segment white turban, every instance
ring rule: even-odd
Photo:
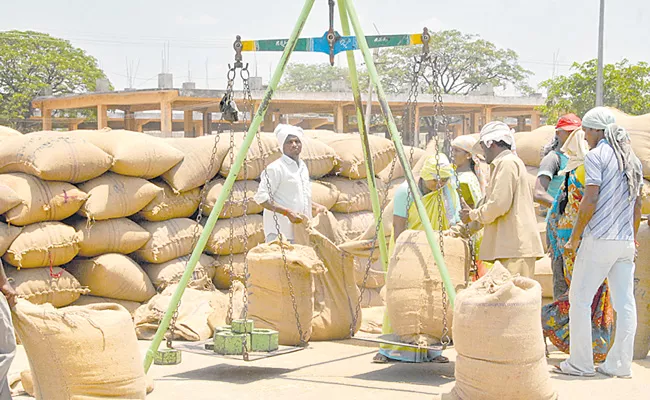
[[[284,155],[283,148],[287,138],[291,135],[296,136],[302,143],[304,134],[303,129],[299,127],[286,124],[279,124],[276,128],[274,132],[276,136],[280,149]]]
[[[604,107],[595,107],[589,111],[585,114],[582,120],[582,126],[585,128],[589,128],[599,130],[604,130],[610,125],[616,123],[616,119],[614,115],[608,108]]]
[[[499,121],[494,121],[487,124],[481,129],[478,143],[474,148],[480,152],[480,143],[484,143],[488,148],[492,146],[493,143],[501,141],[509,145],[512,151],[516,154],[516,145],[514,135],[514,130],[504,123]]]

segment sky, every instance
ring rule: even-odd
[[[190,79],[200,88],[224,89],[228,64],[234,61],[233,41],[237,34],[244,39],[288,38],[303,5],[303,0],[275,0],[217,1],[195,0],[188,3],[166,0],[118,0],[97,3],[85,0],[69,0],[64,3],[41,0],[22,1],[0,0],[3,4],[0,14],[0,30],[35,30],[66,39],[96,58],[116,89],[120,90],[130,86],[140,89],[157,87],[157,74],[163,70],[164,47],[169,46],[168,69],[174,76],[174,87]],[[534,85],[557,74],[568,74],[572,63],[596,58],[599,0],[495,0],[489,1],[467,0],[355,0],[355,5],[365,33],[376,34],[417,33],[425,26],[433,30],[455,29],[465,33],[476,34],[500,47],[512,49],[519,54],[521,65],[535,73],[529,82]],[[613,63],[625,58],[633,62],[650,61],[650,2],[643,0],[606,0],[605,45],[605,63]],[[249,62],[252,75],[256,73],[267,83],[272,69],[276,67],[281,53],[244,53],[244,61]],[[317,0],[301,37],[321,37],[328,28],[327,0]],[[316,54],[293,54],[291,62],[328,63],[328,55]],[[338,55],[338,65],[345,65],[344,56]]]

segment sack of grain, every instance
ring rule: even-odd
[[[334,185],[340,191],[337,201],[331,210],[335,212],[350,213],[360,211],[372,211],[372,205],[369,188],[366,179],[353,180],[340,177],[325,177],[323,181]],[[377,179],[377,188],[379,192],[384,191],[384,185]],[[380,195],[380,202],[382,198]]]
[[[381,307],[386,305],[386,291],[382,288],[363,288],[361,295],[361,307],[364,308]]]
[[[386,205],[382,213],[382,221],[384,233],[386,237],[390,237],[392,234],[393,224],[394,206],[394,202],[391,198]],[[358,240],[370,240],[374,239],[377,231],[376,223],[373,216],[373,222],[369,225],[366,228],[361,235],[357,237],[351,239]],[[378,246],[377,242],[375,245]]]
[[[310,178],[317,179],[326,175],[333,170],[337,159],[337,153],[331,147],[319,140],[313,139],[305,136],[302,141],[302,150],[300,154],[300,159],[305,162],[309,172]]]
[[[424,231],[407,230],[400,235],[395,244],[395,248],[390,261],[386,281],[386,304],[393,331],[408,343],[432,344],[442,337],[444,314],[442,304],[442,280]],[[445,262],[452,284],[458,291],[464,288],[468,279],[471,259],[468,246],[463,239],[444,237]],[[448,327],[451,328],[452,316],[450,311],[447,316]]]
[[[114,299],[103,297],[88,295],[81,295],[71,306],[84,306],[92,304],[98,304],[103,303],[116,304],[121,306],[125,308],[132,316],[135,312],[142,304],[139,302],[124,300]]]
[[[68,307],[57,309],[48,304],[42,305],[35,305],[20,299],[14,310],[13,317],[15,329],[23,344],[27,355],[32,373],[36,399],[54,400],[114,398],[131,399],[144,399],[147,386],[138,344],[130,314],[122,307],[114,304],[97,304],[80,307]]]
[[[244,180],[240,181],[236,181],[233,186],[230,195],[226,201],[219,216],[220,219],[225,218],[236,218],[248,214],[258,214],[263,211],[263,207],[254,201],[253,198],[258,189],[259,183],[251,180]],[[204,215],[208,216],[216,203],[219,196],[223,189],[224,179],[217,179],[208,183],[206,197],[202,211]]]
[[[555,127],[551,125],[547,125],[536,129],[531,132],[523,132],[515,133],[516,151],[519,158],[523,161],[525,165],[530,166],[539,167],[541,160],[541,154],[542,148],[552,140],[555,134]]]
[[[637,312],[637,329],[634,344],[634,359],[646,359],[650,350],[650,227],[645,222],[640,225],[637,237],[639,243],[635,274],[635,286],[634,290]]]
[[[255,327],[272,329],[279,332],[279,340],[281,345],[296,345],[300,343],[296,318],[300,321],[304,342],[309,341],[312,333],[311,323],[314,309],[314,274],[325,272],[325,267],[312,248],[276,241],[268,244],[261,244],[248,252],[247,258],[250,274],[248,293],[249,303],[249,318],[255,320]],[[297,317],[292,304],[287,278],[284,267],[288,268],[290,278],[295,296],[297,311]],[[280,246],[285,247],[283,253]],[[282,259],[286,258],[286,266]]]
[[[5,126],[0,126],[0,137],[5,137],[22,136],[22,133],[12,128]]]
[[[650,132],[650,113],[636,116],[625,113],[615,108],[608,107],[614,115],[616,119],[616,123],[624,127],[628,130],[633,131],[637,131]]]
[[[213,312],[213,304],[223,295],[217,291],[203,291],[187,288],[183,294],[182,300],[178,309],[178,314],[174,328],[176,336],[189,341],[196,341],[205,340],[211,337],[213,332],[208,323],[208,318]],[[161,293],[156,295],[147,303],[142,306],[135,312],[134,319],[137,337],[142,340],[151,340],[157,331],[160,321],[170,306],[170,300],[179,285],[171,285]]]
[[[78,219],[70,224],[77,230],[79,241],[79,255],[85,257],[92,257],[103,254],[112,253],[130,254],[144,246],[150,238],[151,234],[136,223],[126,218],[119,218],[100,221],[90,222],[84,219]]]
[[[141,210],[155,198],[163,189],[144,179],[135,177],[123,176],[110,172],[79,185],[80,189],[89,195],[88,199],[78,212],[81,215],[94,220],[103,220],[130,216]]]
[[[634,152],[641,162],[643,169],[643,174],[646,178],[650,178],[650,131],[642,132],[644,131],[633,131],[629,131],[632,145]]]
[[[320,139],[334,150],[339,158],[333,170],[345,177],[356,179],[367,178],[366,165],[360,135],[356,134],[335,134],[321,137]],[[373,166],[376,172],[381,171],[389,165],[395,156],[395,148],[393,144],[390,140],[371,135],[368,137],[372,156]]]
[[[382,288],[385,284],[386,278],[386,273],[383,268],[382,261],[378,258],[372,260],[368,258],[354,257],[355,271],[355,281],[357,286],[372,289]]]
[[[0,256],[4,255],[9,247],[22,231],[22,228],[13,226],[0,222]]]
[[[311,181],[312,201],[314,203],[321,204],[329,210],[337,203],[340,193],[334,184],[321,181]]]
[[[333,213],[329,212],[321,213],[313,217],[309,223],[312,228],[327,238],[336,245],[339,246],[348,241],[346,234],[342,231],[336,218]]]
[[[89,292],[88,288],[83,288],[76,278],[68,272],[58,267],[54,267],[51,273],[49,268],[44,268],[24,269],[18,270],[14,268],[8,267],[5,270],[7,277],[13,280],[12,285],[19,296],[35,304],[51,303],[56,308],[63,307],[71,304],[77,300],[81,295]]]
[[[161,176],[175,191],[182,192],[198,188],[216,176],[229,149],[229,143],[227,139],[227,134],[221,134],[192,138],[174,138],[166,139],[166,142],[180,151],[184,154],[184,159],[179,163],[168,171]],[[215,143],[217,147],[213,155]]]
[[[185,271],[191,255],[187,255],[161,264],[143,264],[142,266],[156,289],[160,292],[165,290],[168,286],[178,283]],[[200,290],[215,290],[212,281],[215,274],[216,260],[210,256],[202,253],[194,271],[193,276],[190,280],[188,287]]]
[[[645,215],[650,214],[650,181],[644,179],[642,189],[641,195],[642,201],[642,214]]]
[[[379,306],[377,307],[372,307],[366,308],[362,310],[362,322],[361,326],[359,330],[366,333],[377,334],[382,334],[383,321],[385,312],[385,306]]]
[[[116,173],[122,175],[151,179],[161,175],[183,160],[184,156],[183,152],[170,145],[163,139],[143,133],[124,130],[112,130],[108,128],[99,131],[83,130],[71,132],[70,135],[78,135],[101,149],[112,156],[115,164],[110,169]]]
[[[323,274],[313,276],[314,283],[313,304],[314,308],[311,323],[311,340],[318,341],[344,339],[350,337],[350,330],[356,311],[356,306],[359,296],[359,291],[355,283],[354,274],[354,261],[352,256],[344,253],[330,240],[305,222],[296,226],[296,243],[311,247],[323,263],[327,271]],[[361,322],[361,315],[359,314],[354,331],[359,329]]]
[[[79,250],[79,238],[74,228],[59,222],[41,222],[24,227],[21,232],[11,244],[3,257],[3,259],[12,265],[21,268],[31,268],[51,266],[57,266],[65,264],[72,260],[77,254]]]
[[[217,328],[229,324],[228,317],[229,308],[232,307],[232,319],[249,319],[244,314],[244,301],[245,287],[241,282],[235,281],[232,288],[232,299],[229,292],[230,291],[224,291],[216,292],[215,300],[211,304],[213,309],[212,313],[208,316],[208,324],[213,332]]]
[[[22,173],[0,174],[0,184],[8,186],[20,197],[21,203],[7,211],[5,216],[8,223],[21,226],[38,222],[63,220],[75,214],[86,200],[88,196],[74,186],[66,182],[44,181],[36,177]]]
[[[404,177],[404,170],[399,160],[396,155],[394,160],[395,164],[394,168],[391,168],[393,161],[390,162],[384,169],[377,173],[377,175],[386,185],[393,180]],[[405,153],[411,169],[427,154],[425,150],[416,147],[404,146]],[[392,175],[390,174],[392,169]]]
[[[244,263],[246,258],[246,254],[232,254],[232,280],[231,277],[230,255],[222,255],[215,259],[216,264],[213,282],[216,288],[222,290],[230,289],[233,280],[241,282],[245,282],[245,267]]]
[[[17,206],[23,202],[22,198],[11,188],[5,185],[0,184],[0,214],[3,214]]]
[[[535,262],[534,280],[538,282],[541,287],[542,297],[549,298],[553,298],[553,282],[552,261],[548,255],[543,258]]]
[[[526,166],[527,173],[527,177],[531,188],[533,191],[536,185],[537,177],[537,176],[539,169],[538,167],[530,166]]]
[[[112,157],[96,146],[77,136],[42,132],[4,139],[0,151],[0,173],[21,172],[36,176],[44,180],[77,183],[86,181],[97,177],[105,172],[111,167],[113,162]]]
[[[265,168],[272,162],[280,158],[281,154],[275,135],[262,132],[253,141],[248,151],[246,159],[242,167],[237,176],[237,180],[249,180],[258,179]],[[227,177],[235,158],[242,146],[246,133],[241,132],[237,132],[233,134],[234,145],[229,149],[229,153],[225,156],[219,172],[221,176]],[[230,137],[231,133],[221,133],[221,140],[229,143],[231,139]],[[231,161],[231,152],[233,156]]]
[[[474,283],[467,289],[457,295],[454,310],[453,326],[455,347],[458,353],[455,372],[456,384],[452,392],[453,398],[462,399],[508,400],[512,399],[553,400],[557,398],[550,381],[540,318],[541,308],[541,288],[536,282],[528,278],[518,277],[513,278],[503,266],[496,264],[486,275]],[[476,341],[477,337],[490,338],[486,341]]]
[[[78,279],[81,284],[88,287],[92,295],[137,302],[143,302],[149,300],[156,292],[148,276],[140,266],[127,256],[120,254],[106,254],[90,259],[76,259],[67,266],[67,270]]]
[[[150,263],[162,263],[187,255],[191,253],[195,244],[202,232],[202,226],[190,219],[186,218],[177,218],[168,221],[152,222],[142,222],[141,226],[151,234],[151,237],[145,245],[134,253],[134,257],[139,260]]]
[[[265,241],[263,225],[263,219],[261,215],[249,215],[231,219],[218,220],[209,238],[205,251],[210,254],[217,255],[239,254],[244,253],[261,243]],[[230,236],[230,224],[233,223],[233,237]]]
[[[338,222],[339,229],[346,235],[349,240],[352,240],[358,237],[367,230],[372,230],[373,236],[375,231],[374,229],[375,223],[373,211],[359,211],[361,212],[347,213],[333,213]]]
[[[175,218],[187,218],[192,216],[198,208],[200,201],[200,196],[201,190],[197,188],[175,194],[169,185],[161,181],[153,181],[152,183],[163,189],[150,203],[137,213],[137,217],[149,221],[163,221]]]

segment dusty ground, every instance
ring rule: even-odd
[[[183,363],[176,366],[152,366],[149,375],[155,379],[155,389],[147,400],[172,399],[176,400],[191,399],[198,400],[220,398],[243,399],[289,399],[293,398],[364,399],[405,399],[426,398],[439,399],[441,394],[449,392],[454,384],[454,361],[456,353],[453,349],[444,352],[452,361],[448,364],[395,364],[379,365],[370,363],[376,347],[368,347],[362,342],[343,341],[339,342],[314,342],[307,350],[287,355],[247,363],[183,352]],[[650,399],[650,358],[634,363],[632,380],[614,379],[599,375],[595,378],[579,379],[552,374],[551,378],[562,399],[580,400],[617,399]],[[12,367],[12,373],[28,368],[26,356],[21,346]],[[556,364],[566,357],[563,353],[552,352],[548,363]],[[143,355],[149,343],[142,341],[141,346]],[[20,396],[15,399],[22,399],[30,397]]]

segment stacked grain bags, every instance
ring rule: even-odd
[[[634,291],[637,310],[637,329],[634,344],[634,359],[646,359],[650,350],[650,249],[650,227],[645,221],[640,226],[637,238],[639,243],[638,254],[636,261],[635,278],[635,286]]]

